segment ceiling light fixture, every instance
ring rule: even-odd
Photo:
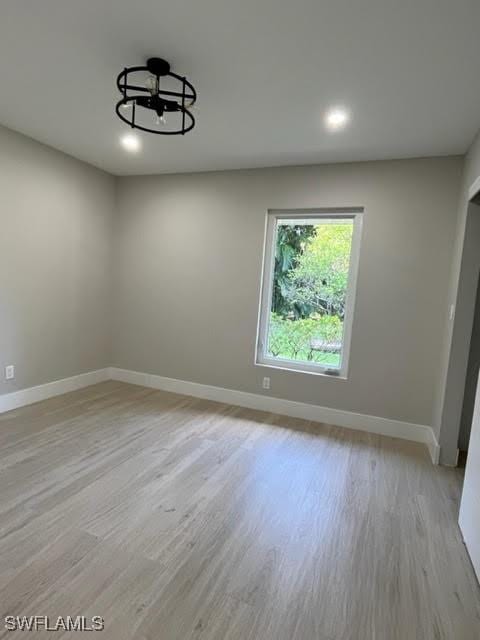
[[[116,105],[115,110],[119,118],[131,127],[151,133],[162,135],[173,135],[184,134],[192,130],[195,125],[195,119],[191,110],[197,99],[196,91],[190,82],[185,78],[170,71],[170,64],[161,58],[149,58],[145,66],[125,68],[117,77],[117,87],[122,95],[121,99]],[[145,73],[149,74],[145,80]]]
[[[349,123],[350,119],[350,114],[345,108],[341,107],[334,107],[327,111],[324,119],[326,128],[330,131],[334,132],[342,129]]]
[[[140,140],[137,135],[131,134],[125,134],[121,139],[121,144],[127,151],[132,152],[137,152],[141,149],[141,144]]]

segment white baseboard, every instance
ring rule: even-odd
[[[110,371],[111,379],[138,385],[230,404],[333,425],[422,443],[426,445],[434,464],[438,464],[439,452],[440,448],[431,426],[422,425],[335,409],[263,395],[223,388],[112,367]]]
[[[80,389],[110,379],[110,368],[105,368],[54,381],[44,384],[1,395],[0,396],[0,413],[8,411],[37,402],[72,391]]]
[[[0,396],[0,413],[8,411],[111,379],[147,387],[244,407],[308,420],[423,443],[428,449],[433,463],[438,465],[439,459],[440,447],[431,426],[422,425],[335,409],[263,395],[202,384],[112,367],[93,371],[10,393]]]

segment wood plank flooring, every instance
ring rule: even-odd
[[[0,416],[0,637],[26,637],[24,632],[4,630],[4,615],[103,616],[106,628],[98,638],[158,640],[480,640],[480,592],[456,524],[462,478],[458,470],[433,467],[421,445],[253,411],[109,381]],[[32,634],[35,638],[65,636],[40,631]],[[64,634],[78,639],[78,631]]]

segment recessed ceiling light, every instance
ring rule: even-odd
[[[326,128],[330,131],[337,131],[342,129],[349,123],[350,119],[350,114],[345,108],[341,107],[335,107],[328,110],[325,116],[324,120]]]
[[[141,147],[141,143],[139,137],[133,134],[125,134],[121,139],[121,143],[124,148],[125,149],[130,152],[138,152]]]

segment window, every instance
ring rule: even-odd
[[[270,211],[268,215],[257,351],[257,363],[294,370],[322,373],[346,377],[353,311],[362,216],[363,208],[327,211]]]

